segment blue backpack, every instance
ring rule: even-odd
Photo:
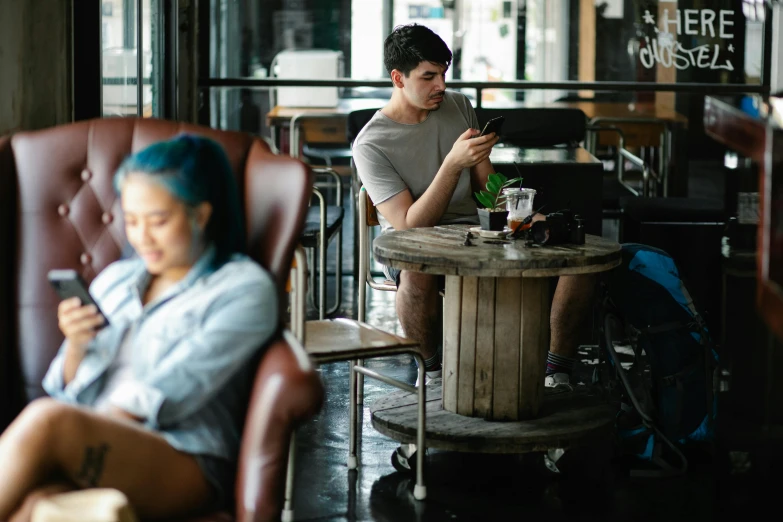
[[[713,378],[717,358],[707,329],[680,277],[678,269],[672,258],[662,250],[639,244],[624,244],[622,248],[622,264],[608,274],[603,283],[602,308],[602,355],[607,357],[603,369],[604,384],[619,395],[621,409],[617,418],[617,429],[626,449],[641,458],[652,461],[671,472],[676,470],[661,457],[666,445],[681,461],[680,472],[687,470],[687,462],[677,445],[690,440],[711,440],[714,435],[713,421],[715,414]]]

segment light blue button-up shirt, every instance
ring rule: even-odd
[[[187,453],[210,455],[235,460],[238,450],[249,391],[256,368],[253,363],[278,326],[277,292],[273,279],[264,269],[244,255],[236,255],[216,270],[212,267],[215,253],[211,246],[183,279],[146,305],[142,305],[142,296],[151,279],[140,259],[119,261],[108,266],[92,283],[90,292],[110,322],[90,343],[73,379],[65,387],[63,378],[64,343],[43,380],[43,387],[51,397],[69,403],[94,406],[100,398],[144,420],[145,426],[162,434],[174,448]],[[108,397],[101,397],[112,363],[124,341],[131,351],[132,378],[119,383]]]

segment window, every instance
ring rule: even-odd
[[[138,115],[146,117],[161,115],[161,105],[158,94],[162,92],[162,77],[160,65],[163,57],[160,48],[162,21],[161,0],[107,0],[102,3],[102,95],[103,99],[102,116],[121,116]],[[141,15],[141,31],[142,51],[140,61],[138,51],[139,23],[139,11]],[[139,77],[139,60],[141,64],[141,81]]]

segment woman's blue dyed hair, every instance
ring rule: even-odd
[[[216,250],[216,262],[218,266],[226,262],[231,255],[245,250],[245,236],[243,223],[240,212],[241,206],[235,179],[226,154],[221,146],[213,140],[201,136],[182,134],[170,140],[156,143],[126,158],[119,167],[114,177],[114,187],[119,195],[125,178],[132,173],[140,173],[156,181],[187,206],[194,207],[203,202],[209,202],[212,207],[212,213],[205,230],[205,241],[214,243]]]

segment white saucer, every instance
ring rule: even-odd
[[[514,231],[508,227],[505,227],[504,230],[500,231],[483,230],[480,226],[470,227],[470,232],[478,234],[482,237],[487,238],[498,239],[502,239]]]

